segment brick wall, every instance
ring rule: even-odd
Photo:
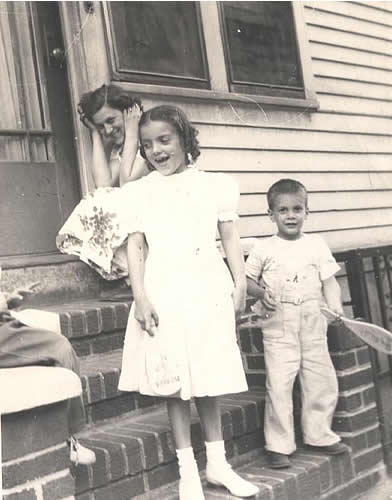
[[[14,413],[7,414],[2,416],[2,464],[3,500],[56,500],[73,498],[75,485],[74,480],[70,473],[69,451],[66,441],[68,437],[68,424],[66,416],[66,402],[61,402]]]

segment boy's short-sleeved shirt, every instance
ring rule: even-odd
[[[270,238],[257,241],[252,249],[246,262],[246,275],[252,279],[259,283],[262,278],[265,286],[273,292],[277,292],[276,287],[281,286],[286,282],[294,283],[298,282],[300,285],[301,278],[310,266],[314,267],[318,273],[320,283],[334,275],[340,268],[324,240],[317,234],[312,235],[304,234],[297,240],[285,240],[276,235]]]

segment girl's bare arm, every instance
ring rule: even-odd
[[[244,312],[246,303],[246,282],[244,262],[239,235],[234,221],[218,222],[218,228],[227,260],[233,279],[235,286],[233,294],[233,298],[235,309],[237,316]]]

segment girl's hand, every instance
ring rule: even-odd
[[[81,106],[78,106],[77,110],[79,114],[80,119],[84,126],[85,126],[89,129],[91,133],[96,132],[98,132],[98,129],[92,121],[87,118]]]
[[[134,104],[132,107],[123,111],[124,122],[125,136],[138,137],[138,129],[139,123],[142,113],[142,112],[138,104]]]
[[[234,305],[235,315],[238,320],[243,313],[244,313],[246,305],[246,286],[235,286],[232,296]]]
[[[157,327],[159,323],[159,319],[158,315],[150,301],[145,297],[144,298],[135,300],[135,318],[140,324],[143,330],[147,331],[150,336],[154,336]]]

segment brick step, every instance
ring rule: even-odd
[[[161,404],[159,399],[153,397],[140,395],[139,393],[122,392],[118,390],[118,382],[121,369],[122,353],[122,349],[118,349],[111,352],[106,352],[85,357],[80,358],[81,372],[81,378],[83,390],[83,396],[86,412],[87,423],[92,424],[107,419],[115,417],[131,412],[139,413],[143,410]]]
[[[78,466],[74,471],[76,482],[76,499],[81,500],[125,500],[140,495],[147,495],[143,498],[149,498],[150,492],[178,479],[178,470],[166,409],[160,405],[142,414],[131,413],[94,426],[78,436],[84,445],[95,451],[97,460],[93,466]],[[260,390],[247,393],[220,398],[223,430],[227,455],[230,460],[239,460],[242,455],[263,446],[262,424],[263,420],[264,394]],[[192,441],[201,470],[205,467],[205,455],[201,429],[196,410],[192,405]]]
[[[262,449],[244,456],[246,462],[236,466],[235,460],[231,460],[233,467],[241,476],[255,484],[259,487],[259,492],[253,499],[260,500],[351,500],[361,498],[366,499],[369,491],[384,475],[379,466],[369,470],[359,476],[355,476],[355,465],[351,454],[333,457],[299,448],[290,458],[292,465],[289,469],[281,470],[273,470],[268,468],[266,454]],[[178,481],[174,481],[168,485],[149,492],[148,496],[144,494],[136,496],[133,500],[178,500]],[[206,482],[205,473],[201,472],[205,500],[234,500],[238,498],[231,495],[225,489],[211,486]]]
[[[60,321],[62,334],[68,338],[79,356],[85,356],[113,351],[122,347],[131,303],[131,298],[119,294],[111,299],[98,299],[80,300],[77,302],[58,305],[60,304],[42,307],[46,310],[53,311],[60,314]]]

